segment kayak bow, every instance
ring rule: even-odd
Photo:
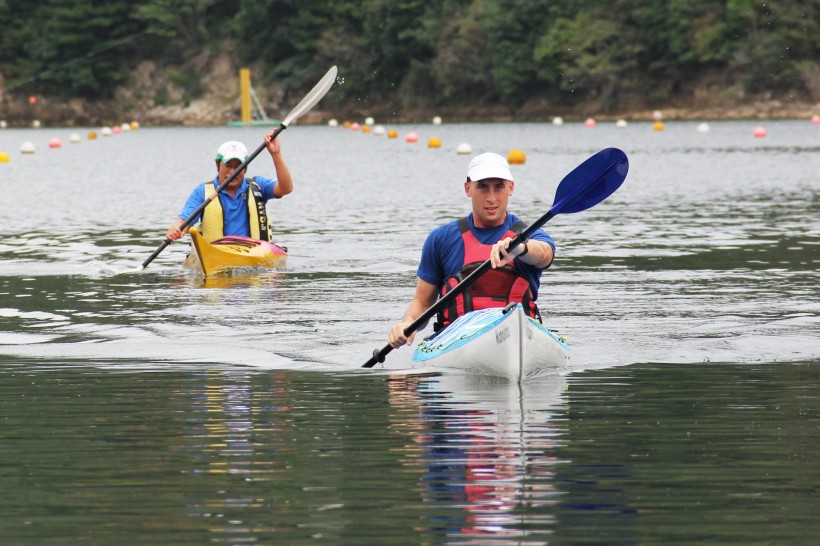
[[[207,276],[233,268],[240,267],[252,267],[275,268],[285,265],[287,257],[287,249],[266,241],[257,240],[247,237],[230,236],[219,239],[213,242],[208,242],[194,226],[189,232],[192,243],[191,251],[183,265],[187,268],[193,269]]]

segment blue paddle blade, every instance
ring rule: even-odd
[[[553,215],[564,213],[576,213],[587,209],[604,200],[618,189],[624,181],[628,171],[628,160],[625,153],[621,150],[616,148],[607,148],[590,157],[572,171],[562,180],[557,189],[553,205],[550,211]]]

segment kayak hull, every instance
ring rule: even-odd
[[[269,242],[245,237],[230,236],[209,243],[196,228],[191,228],[189,232],[192,244],[191,251],[183,265],[188,268],[195,270],[207,276],[225,272],[233,268],[246,268],[250,267],[273,268],[284,266],[287,258],[287,249]]]
[[[554,372],[567,364],[570,357],[570,349],[566,341],[527,315],[520,304],[510,308],[495,308],[471,312],[460,317],[445,329],[419,343],[411,360],[430,367],[456,369],[466,372],[503,377],[513,381],[522,381],[546,372]]]

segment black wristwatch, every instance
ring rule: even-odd
[[[528,249],[527,243],[526,240],[523,244],[524,248],[524,251],[517,255],[517,258],[521,258],[527,254],[529,250]]]

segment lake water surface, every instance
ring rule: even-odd
[[[268,207],[278,241],[290,249],[286,268],[203,280],[181,268],[188,244],[173,243],[141,274],[132,271],[158,246],[194,184],[214,176],[213,154],[223,140],[240,139],[252,150],[262,142],[263,128],[149,128],[69,145],[70,129],[0,130],[0,146],[13,160],[0,166],[0,487],[0,535],[4,544],[386,544],[808,544],[820,541],[820,390],[820,129],[806,121],[767,122],[768,137],[752,138],[753,122],[719,122],[703,135],[692,122],[671,122],[659,133],[646,123],[588,129],[579,124],[461,124],[398,126],[399,140],[332,127],[293,126],[281,136],[296,191]],[[630,173],[622,188],[602,204],[576,215],[559,215],[544,227],[557,240],[557,261],[543,276],[540,303],[548,325],[568,337],[574,353],[567,368],[522,385],[459,375],[428,376],[411,369],[409,348],[391,352],[383,368],[360,369],[412,298],[420,247],[430,228],[469,212],[462,185],[470,157],[453,151],[463,141],[479,152],[523,149],[528,162],[512,168],[517,181],[510,209],[525,220],[535,220],[548,209],[561,178],[602,147],[619,146],[630,158]],[[249,174],[274,175],[265,152],[250,165]],[[38,147],[34,156],[16,153],[26,139]],[[443,141],[441,150],[425,147],[432,135]],[[408,131],[418,132],[418,145],[402,141]],[[63,141],[61,149],[47,148],[53,136]]]

